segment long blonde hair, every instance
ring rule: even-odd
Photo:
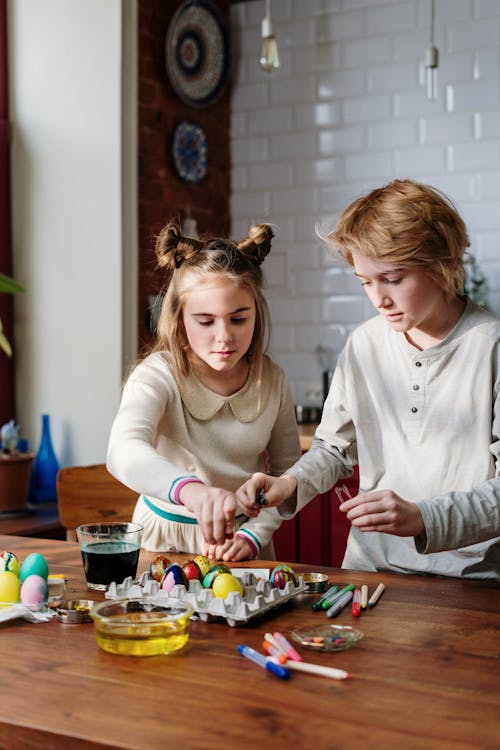
[[[255,300],[256,318],[252,340],[246,356],[255,366],[260,379],[263,357],[268,347],[270,334],[270,315],[263,293],[263,277],[261,265],[271,249],[271,241],[274,235],[271,227],[266,224],[253,225],[250,229],[248,235],[238,242],[226,239],[216,239],[200,240],[182,236],[177,226],[171,222],[160,231],[156,243],[157,264],[167,270],[168,283],[157,326],[157,339],[153,351],[170,351],[174,373],[177,379],[191,372],[191,362],[187,338],[182,317],[183,306],[186,295],[193,287],[185,282],[188,275],[192,278],[193,274],[203,280],[210,274],[219,275],[234,281],[237,285],[248,290]]]
[[[450,199],[432,187],[409,180],[396,180],[354,201],[341,215],[334,230],[327,237],[337,248],[341,255],[349,264],[353,265],[352,254],[356,253],[424,271],[441,286],[447,299],[463,294],[465,275],[463,261],[465,250],[470,244],[465,225]]]

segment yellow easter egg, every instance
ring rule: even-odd
[[[0,574],[0,602],[5,603],[15,603],[19,601],[20,589],[21,583],[19,578],[15,574],[10,571],[2,571]]]
[[[225,599],[230,592],[234,591],[242,595],[244,591],[243,586],[238,578],[229,573],[221,573],[215,577],[212,584],[212,591],[214,596]]]
[[[206,556],[201,554],[194,557],[193,559],[200,569],[202,577],[203,578],[213,565],[213,562]]]

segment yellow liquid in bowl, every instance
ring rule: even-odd
[[[187,643],[189,639],[189,614],[181,616],[173,621],[167,621],[159,617],[157,621],[152,620],[151,613],[135,612],[128,612],[126,620],[121,616],[106,618],[106,623],[95,621],[97,645],[105,651],[119,655],[140,656],[167,655],[180,651]]]

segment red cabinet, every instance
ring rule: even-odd
[[[287,562],[298,562],[310,565],[320,565],[340,567],[343,559],[350,524],[345,515],[339,509],[340,502],[348,497],[354,496],[358,493],[359,479],[358,469],[356,466],[353,475],[340,481],[328,492],[317,496],[295,517],[283,523],[273,537],[276,559]]]

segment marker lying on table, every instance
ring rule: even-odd
[[[338,680],[348,679],[352,676],[344,670],[305,662],[294,662],[290,660],[286,662],[286,667],[293,670],[301,671]],[[274,660],[277,657],[273,657]]]
[[[323,602],[327,601],[329,597],[337,593],[339,589],[338,585],[333,585],[317,600],[312,604],[312,609],[315,611],[322,609]]]
[[[375,590],[368,602],[368,607],[370,608],[374,606],[375,606],[385,589],[384,583],[380,583]]]
[[[361,587],[361,609],[366,609],[368,605],[368,586],[364,583]]]
[[[287,640],[282,634],[278,632],[274,632],[273,635],[274,638],[278,644],[279,648],[284,652],[288,659],[295,661],[304,661],[300,655]]]
[[[352,592],[355,588],[355,584],[348,584],[338,592],[332,595],[322,603],[322,609],[328,609],[339,600],[342,596],[348,592]]]
[[[289,678],[290,674],[286,668],[256,651],[252,648],[241,643],[238,647],[238,652],[255,663],[277,676],[283,679]]]
[[[327,611],[326,614],[328,617],[332,617],[338,614],[349,602],[353,597],[353,591],[351,590],[346,592],[337,600],[333,604]]]
[[[353,595],[352,610],[352,615],[355,617],[359,617],[361,612],[361,589],[356,588]]]

